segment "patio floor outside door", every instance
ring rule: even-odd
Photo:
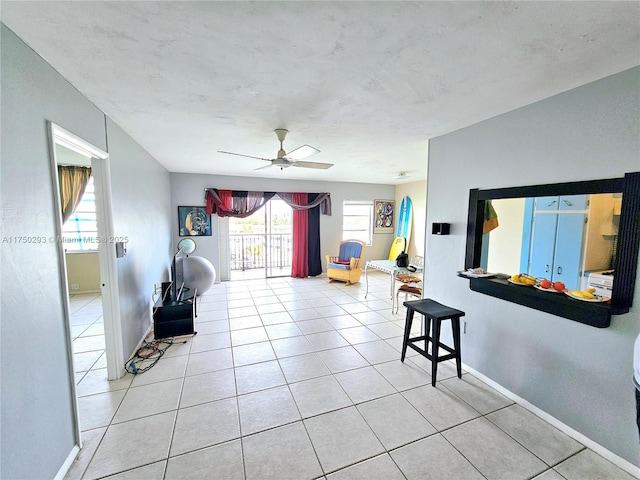
[[[292,250],[292,209],[284,202],[276,196],[266,204],[264,208],[244,219],[230,218],[229,227],[230,274],[231,280],[268,278],[290,276],[291,272]]]

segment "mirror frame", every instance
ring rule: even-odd
[[[505,279],[498,278],[482,279],[470,279],[470,286],[472,290],[590,325],[603,328],[609,326],[611,315],[627,313],[633,302],[640,243],[640,172],[631,172],[620,178],[482,190],[470,189],[465,262],[465,269],[479,267],[482,247],[482,229],[485,201],[496,199],[565,195],[609,193],[622,193],[622,203],[615,261],[616,269],[611,301],[606,304],[585,302],[558,295],[552,297],[534,289],[510,288]]]

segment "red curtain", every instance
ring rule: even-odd
[[[293,210],[293,247],[292,270],[291,276],[295,278],[306,278],[308,275],[308,210]],[[308,197],[307,193],[293,193],[293,200],[298,205],[307,205],[308,201]]]
[[[233,203],[232,195],[232,191],[230,190],[220,190],[218,191],[221,201],[222,207],[226,210],[232,210],[232,201]]]

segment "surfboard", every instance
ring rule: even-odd
[[[389,253],[388,260],[395,260],[400,253],[406,250],[407,246],[406,241],[404,237],[396,237],[393,242]]]
[[[412,203],[411,199],[406,195],[402,200],[400,208],[398,212],[398,220],[396,226],[396,237],[404,237],[406,240],[407,249],[410,241],[411,230],[412,224]]]

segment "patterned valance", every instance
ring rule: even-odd
[[[329,193],[307,194],[310,195],[317,195],[315,199],[307,204],[301,204],[295,200],[295,194],[290,192],[259,192],[227,190],[221,190],[214,188],[207,188],[205,191],[206,210],[208,214],[215,214],[220,217],[231,217],[244,218],[249,216],[266,204],[272,198],[277,195],[294,210],[306,210],[320,206],[320,214],[331,215],[331,199]]]

